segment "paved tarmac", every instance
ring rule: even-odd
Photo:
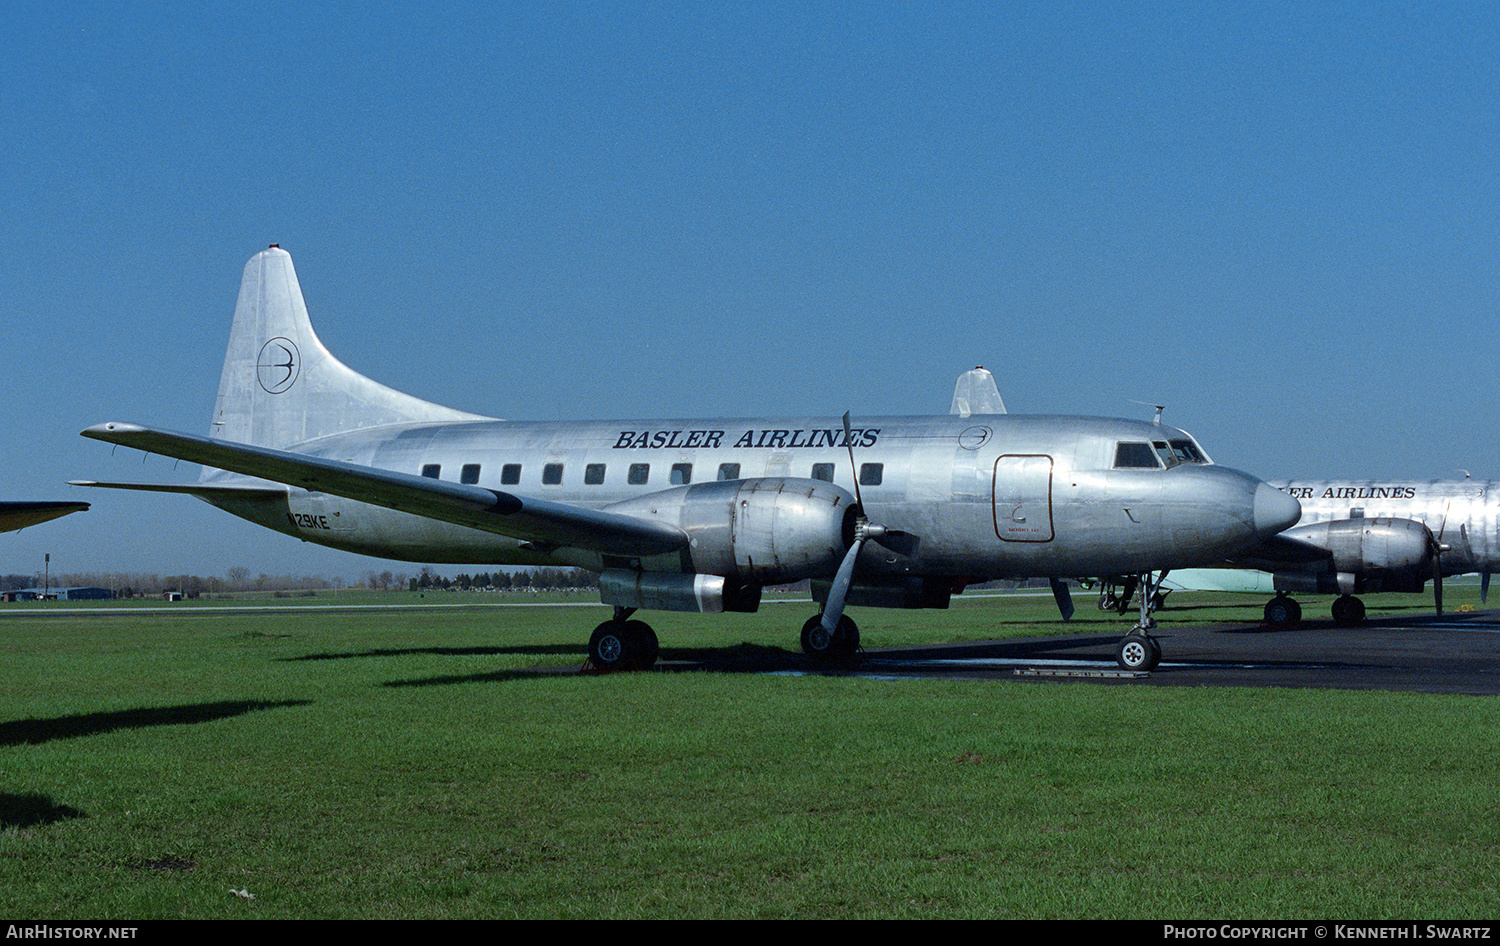
[[[1500,695],[1500,609],[1437,615],[1416,604],[1398,615],[1373,618],[1360,628],[1340,628],[1328,619],[1310,619],[1291,629],[1274,629],[1254,622],[1184,626],[1166,622],[1155,634],[1164,652],[1160,665],[1151,673],[1124,672],[1115,661],[1116,634],[1065,635],[924,646],[867,649],[846,665],[818,666],[801,654],[773,647],[751,655],[738,650],[663,648],[659,672],[694,670],[719,672],[854,675],[888,678],[932,678],[1072,682],[1101,685],[1296,687]],[[105,608],[1,611],[0,616],[102,616],[147,610],[204,616],[203,608]],[[319,607],[289,605],[243,609],[262,613],[284,610],[317,612],[409,610],[411,606]],[[574,673],[577,664],[540,670],[544,673]],[[1161,615],[1169,622],[1191,614],[1170,609]],[[579,606],[599,607],[596,602],[579,602]]]
[[[1360,628],[1339,628],[1329,620],[1309,620],[1292,629],[1274,629],[1258,624],[1223,624],[1188,627],[1166,625],[1156,635],[1164,651],[1161,663],[1152,673],[1123,672],[1115,662],[1116,635],[1055,636],[914,647],[869,649],[847,666],[818,668],[799,656],[728,656],[703,652],[697,659],[669,661],[661,668],[753,672],[852,674],[892,678],[928,677],[1030,681],[1066,681],[1110,685],[1296,687],[1500,695],[1500,610],[1438,615],[1413,610],[1411,614],[1373,619]]]

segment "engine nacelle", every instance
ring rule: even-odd
[[[600,576],[601,602],[608,605],[638,609],[711,613],[731,611],[754,613],[758,608],[762,592],[758,585],[743,586],[717,575],[635,571],[628,569],[606,569]]]
[[[1424,581],[1431,575],[1435,541],[1426,524],[1413,520],[1397,518],[1339,520],[1296,527],[1282,535],[1326,548],[1332,555],[1334,572],[1355,577],[1361,590],[1420,591]]]
[[[666,522],[683,530],[691,537],[687,553],[692,563],[684,571],[723,576],[754,585],[779,584],[820,576],[833,576],[854,538],[855,498],[847,491],[827,481],[780,477],[706,482],[669,489],[608,506],[606,511]]]

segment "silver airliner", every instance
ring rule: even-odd
[[[1166,588],[1275,592],[1264,613],[1268,625],[1294,624],[1301,619],[1301,606],[1288,593],[1337,594],[1331,614],[1339,625],[1354,626],[1364,622],[1365,608],[1357,594],[1388,592],[1422,593],[1431,580],[1436,611],[1442,613],[1442,577],[1476,572],[1481,575],[1482,596],[1487,598],[1490,573],[1500,567],[1500,482],[1465,480],[1387,481],[1295,480],[1275,485],[1299,502],[1304,513],[1297,525],[1259,547],[1231,558],[1227,568],[1174,571],[1166,580]]]
[[[821,609],[802,626],[802,647],[813,658],[849,656],[860,642],[845,605],[943,609],[966,585],[1001,578],[1050,577],[1065,618],[1073,611],[1063,578],[1100,574],[1143,574],[1222,561],[1281,532],[1301,515],[1298,501],[1245,473],[1215,465],[1193,436],[1172,427],[1128,420],[1006,414],[990,373],[979,369],[961,376],[948,415],[635,420],[546,423],[505,421],[442,407],[380,385],[338,362],[314,335],[290,256],[273,244],[245,267],[210,433],[203,437],[117,422],[93,426],[83,436],[203,464],[200,481],[190,485],[79,483],[185,493],[286,535],[358,553],[417,562],[577,566],[600,573],[601,601],[615,610],[590,638],[589,659],[599,668],[650,666],[659,652],[655,632],[631,616],[638,610],[756,612],[764,587],[809,580]],[[1122,665],[1149,669],[1161,658],[1144,605],[1140,622],[1118,645]]]

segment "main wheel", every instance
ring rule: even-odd
[[[635,661],[640,669],[649,669],[656,663],[660,651],[658,639],[653,629],[643,621],[633,620],[625,623],[626,638],[635,656]]]
[[[1343,595],[1334,601],[1331,608],[1333,618],[1336,624],[1343,627],[1354,627],[1363,624],[1365,617],[1365,607],[1360,599],[1349,595]]]
[[[822,614],[811,617],[803,626],[801,637],[802,646],[806,655],[813,659],[822,661],[848,658],[857,652],[859,645],[859,632],[856,624],[846,615],[841,615],[832,636],[822,627]]]
[[[610,620],[600,624],[591,635],[589,646],[589,659],[596,669],[607,671],[616,670],[626,666],[632,654],[631,639],[632,635],[627,631],[628,624],[637,622],[622,622]]]
[[[607,671],[627,669],[650,669],[659,657],[659,644],[653,628],[643,622],[634,620],[623,622],[611,620],[603,623],[594,630],[589,643],[589,659],[596,669]]]
[[[1160,647],[1155,640],[1145,635],[1132,633],[1123,638],[1117,648],[1117,661],[1123,669],[1135,671],[1150,671],[1158,665],[1161,657]]]
[[[1299,622],[1301,617],[1301,607],[1295,600],[1279,594],[1264,607],[1264,620],[1266,624],[1280,627],[1293,625]]]

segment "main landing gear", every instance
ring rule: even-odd
[[[659,655],[659,643],[653,628],[641,621],[628,619],[636,609],[616,607],[614,618],[599,625],[592,634],[589,644],[589,662],[597,671],[606,672],[621,670],[647,670],[654,665]]]
[[[1151,671],[1159,664],[1162,654],[1160,643],[1148,633],[1156,627],[1154,612],[1162,600],[1160,585],[1167,573],[1164,571],[1160,573],[1146,573],[1138,577],[1140,596],[1139,602],[1140,614],[1138,622],[1122,639],[1116,649],[1117,662],[1123,669],[1135,671]]]
[[[598,625],[591,636],[588,649],[588,663],[595,671],[649,670],[659,658],[659,643],[654,630],[642,621],[629,619],[635,608],[616,607],[614,618]],[[817,662],[832,662],[851,658],[858,652],[860,641],[859,627],[849,616],[841,615],[833,633],[829,634],[823,627],[821,613],[809,619],[802,628],[801,641],[806,656]]]
[[[1289,627],[1301,622],[1301,606],[1294,600],[1284,594],[1279,594],[1265,606],[1264,623],[1273,627]],[[1365,623],[1366,609],[1361,599],[1351,594],[1344,594],[1334,600],[1330,611],[1335,624],[1341,627],[1356,627]]]

